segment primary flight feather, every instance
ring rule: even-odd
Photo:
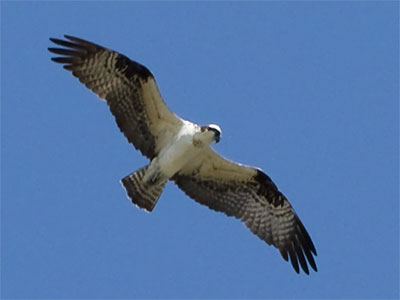
[[[158,200],[167,181],[172,180],[189,196],[198,202],[212,209],[240,219],[258,237],[278,249],[285,260],[289,260],[298,274],[300,267],[309,275],[309,266],[317,272],[314,257],[316,250],[308,233],[289,202],[267,175],[259,169],[247,166],[227,160],[218,154],[210,147],[211,143],[220,139],[221,131],[218,125],[212,124],[205,126],[200,126],[179,117],[169,110],[163,101],[151,72],[144,66],[119,53],[78,38],[65,35],[65,40],[50,38],[52,42],[62,47],[47,49],[60,56],[51,59],[61,64],[91,90],[106,101],[121,131],[131,144],[150,160],[149,164],[125,177],[121,181],[133,203],[148,211],[152,211]]]

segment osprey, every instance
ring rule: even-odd
[[[55,62],[60,63],[92,91],[107,102],[119,128],[131,144],[144,155],[150,159],[150,163],[125,177],[121,181],[131,201],[139,207],[151,212],[154,208],[167,181],[171,180],[190,197],[196,201],[212,209],[240,219],[256,235],[267,243],[276,247],[286,261],[290,260],[295,271],[299,274],[299,264],[305,273],[309,274],[308,264],[317,272],[313,255],[317,255],[311,238],[289,202],[272,181],[262,170],[230,161],[216,153],[210,146],[212,142],[219,142],[221,134],[220,126],[214,125],[200,126],[179,117],[168,109],[161,97],[153,75],[146,67],[117,52],[78,38],[65,35],[66,40],[50,38],[51,42],[64,47],[60,48],[48,48],[48,50],[61,56],[52,58]]]

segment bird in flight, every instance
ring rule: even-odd
[[[134,147],[150,160],[149,164],[126,176],[121,181],[132,203],[150,212],[154,209],[167,181],[171,180],[190,197],[209,208],[241,220],[256,235],[262,240],[278,249],[285,260],[290,261],[295,271],[299,273],[299,265],[309,275],[309,265],[314,271],[318,270],[313,256],[318,254],[307,231],[286,197],[280,192],[272,180],[260,169],[233,162],[221,156],[209,146],[214,142],[218,143],[221,136],[221,128],[214,124],[200,126],[179,117],[168,109],[161,96],[152,73],[144,66],[117,52],[79,38],[65,35],[65,39],[50,38],[51,42],[62,47],[48,48],[50,52],[57,54],[52,60],[61,64],[99,97],[105,100],[120,130]]]

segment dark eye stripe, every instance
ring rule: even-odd
[[[212,131],[218,136],[220,136],[220,131],[216,130],[218,129],[208,127],[208,129]]]

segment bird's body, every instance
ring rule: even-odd
[[[205,136],[202,140],[200,128],[189,122],[184,122],[182,126],[179,130],[175,138],[159,153],[158,160],[161,170],[170,178],[183,168],[190,162],[194,169],[193,163],[199,156],[202,153],[203,147],[208,147],[213,140],[213,137],[207,140]],[[197,166],[201,162],[196,162]]]
[[[209,147],[210,143],[215,139],[210,134],[202,133],[200,128],[192,123],[183,120],[182,124],[177,133],[170,141],[151,162],[144,179],[146,181],[155,176],[155,173],[161,172],[163,176],[169,179],[175,175],[179,171],[184,170],[191,171],[197,168],[201,163],[202,154],[204,151],[204,147]]]
[[[317,270],[313,255],[317,254],[312,241],[301,221],[286,198],[267,175],[259,169],[230,161],[217,154],[211,147],[212,142],[220,142],[221,130],[218,125],[200,126],[179,117],[170,111],[162,100],[153,75],[147,68],[119,53],[81,39],[65,35],[66,40],[49,39],[64,48],[48,48],[52,52],[62,56],[51,59],[56,62],[63,63],[64,67],[101,98],[106,100],[111,112],[115,117],[118,126],[128,140],[150,160],[149,164],[125,177],[121,181],[129,197],[134,204],[148,211],[153,210],[167,181],[171,180],[188,195],[198,202],[212,209],[240,219],[258,237],[278,249],[285,260],[290,260],[295,270],[299,273],[299,263],[305,273],[309,273],[308,265]]]

